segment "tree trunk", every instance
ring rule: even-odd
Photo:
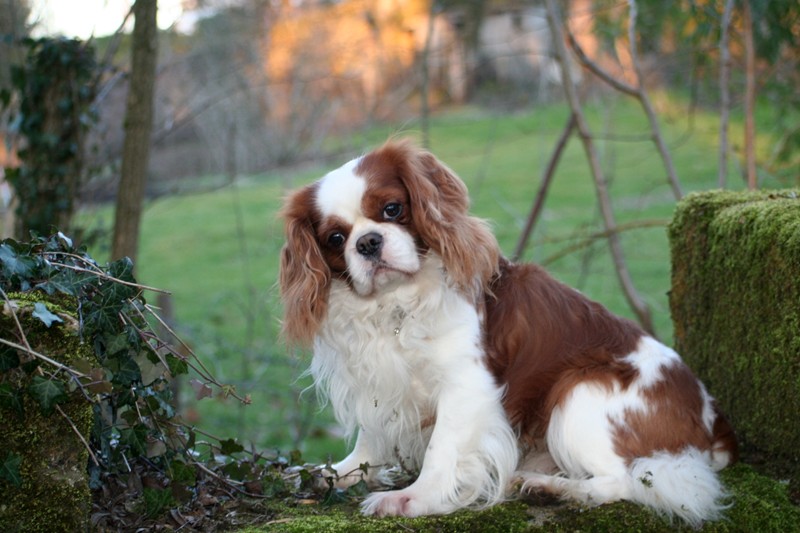
[[[138,250],[139,233],[147,174],[152,126],[157,53],[157,26],[156,22],[157,0],[137,0],[133,8],[135,20],[132,42],[132,63],[130,75],[130,84],[126,106],[125,137],[123,149],[120,182],[116,205],[115,220],[112,247],[112,259],[118,259],[126,256],[135,261]]]

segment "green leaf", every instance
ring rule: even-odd
[[[188,364],[185,359],[181,359],[171,354],[167,354],[166,359],[167,365],[168,363],[169,370],[173,377],[188,373]]]
[[[128,357],[116,358],[108,361],[108,368],[111,369],[114,374],[112,381],[126,387],[130,385],[141,381],[141,373],[138,365],[132,358]]]
[[[176,483],[180,483],[189,486],[193,486],[196,481],[196,471],[194,467],[177,460],[170,461],[171,480]]]
[[[20,467],[22,460],[20,456],[10,451],[1,465],[0,463],[0,479],[4,479],[18,487],[22,487],[22,480],[20,472]]]
[[[288,494],[289,490],[285,481],[280,475],[268,475],[262,479],[262,490],[264,495],[268,498],[275,498],[284,496]]]
[[[365,480],[362,479],[346,489],[346,495],[353,497],[364,497],[368,495],[370,491]]]
[[[18,354],[17,354],[16,350],[10,347],[4,345],[0,347],[0,372],[4,372],[12,369],[18,367],[20,363]]]
[[[153,518],[158,516],[168,509],[176,505],[176,503],[172,495],[172,491],[169,489],[143,488],[143,495],[145,507],[145,515],[149,518]]]
[[[220,454],[231,456],[230,455],[244,451],[244,447],[240,444],[234,439],[230,437],[230,439],[220,441]]]
[[[63,382],[57,380],[45,378],[41,376],[34,376],[28,388],[29,392],[32,396],[39,404],[44,414],[49,414],[52,410],[54,405],[64,402],[67,398]]]
[[[133,427],[124,429],[120,432],[120,441],[121,443],[129,446],[136,455],[145,455],[147,451],[147,428],[142,425],[137,425]]]
[[[323,506],[330,506],[342,503],[349,501],[348,495],[344,490],[337,488],[330,488],[326,493],[323,498],[321,502]]]
[[[29,256],[20,255],[17,251],[12,248],[9,242],[5,242],[0,245],[0,265],[2,265],[2,273],[8,277],[16,276],[22,278],[29,278],[36,264],[36,260]]]
[[[234,461],[227,464],[221,470],[230,478],[237,481],[244,481],[251,473],[251,469],[249,464],[242,462]]]
[[[18,389],[14,388],[8,383],[2,383],[0,386],[0,407],[12,410],[20,417],[24,416],[24,405],[21,393]]]
[[[34,312],[31,314],[35,317],[38,318],[49,328],[53,322],[64,322],[61,318],[48,310],[47,305],[43,302],[36,302],[34,305]]]

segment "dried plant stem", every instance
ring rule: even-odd
[[[116,278],[96,269],[89,269],[72,265],[54,262],[52,265],[80,272],[90,273],[104,279],[143,290],[146,290],[159,293],[170,294],[170,292],[163,289],[148,286],[137,283],[129,282]]]

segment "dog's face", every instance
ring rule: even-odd
[[[498,253],[496,241],[483,222],[468,215],[469,200],[466,187],[460,179],[432,155],[403,142],[390,143],[327,174],[320,180],[297,191],[288,198],[282,211],[286,229],[286,243],[281,255],[280,288],[285,308],[284,333],[288,339],[305,343],[312,339],[325,316],[330,285],[334,279],[343,280],[357,297],[368,298],[393,290],[402,284],[415,282],[415,277],[432,253],[441,259],[449,283],[460,290],[473,291],[493,275],[497,267]]]
[[[319,222],[315,228],[317,243],[333,276],[346,280],[352,289],[361,296],[369,296],[385,290],[390,290],[398,284],[411,280],[420,269],[427,246],[414,227],[409,192],[403,182],[391,166],[376,164],[368,158],[352,161],[328,174],[317,183],[314,198],[314,208],[319,215]],[[364,168],[371,163],[373,168]]]

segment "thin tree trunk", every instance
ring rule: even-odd
[[[153,108],[157,55],[157,27],[156,22],[157,0],[137,0],[133,8],[135,20],[132,41],[132,62],[129,88],[126,106],[125,133],[122,158],[120,182],[116,205],[115,220],[111,254],[113,259],[128,257],[135,261],[138,252],[139,234],[148,166],[153,117]]]
[[[561,67],[562,84],[575,119],[577,129],[585,150],[594,182],[605,229],[608,234],[608,242],[617,275],[628,303],[644,329],[652,334],[654,330],[649,310],[646,304],[635,289],[627,267],[606,182],[578,96],[569,67],[567,50],[564,38],[563,23],[555,0],[546,0],[547,17],[553,42],[556,58]]]
[[[525,225],[519,239],[512,260],[517,261],[522,257],[536,223],[540,215],[551,183],[562,154],[568,140],[575,128],[576,122],[575,115],[571,114],[566,125],[559,138],[548,162],[548,164],[542,176],[541,183]]]
[[[726,0],[721,26],[720,49],[720,125],[718,179],[718,187],[722,189],[726,187],[728,167],[728,137],[730,106],[730,89],[729,85],[731,65],[731,58],[729,44],[730,26],[735,0]]]
[[[757,178],[755,152],[756,138],[754,118],[755,106],[755,53],[753,39],[753,25],[752,12],[749,1],[744,1],[744,25],[745,71],[746,84],[745,91],[745,124],[744,141],[746,174],[748,189],[757,189]]]

